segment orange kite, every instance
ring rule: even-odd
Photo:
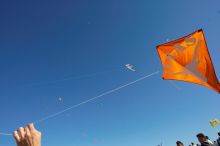
[[[177,80],[194,83],[208,87],[214,90],[219,93],[220,93],[220,84],[215,73],[215,72],[211,58],[209,54],[208,48],[206,42],[203,31],[202,29],[195,31],[191,34],[173,41],[157,46],[157,50],[163,67],[163,79],[168,80]]]

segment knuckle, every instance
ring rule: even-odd
[[[25,135],[29,138],[31,138],[33,136],[29,133],[28,133]]]

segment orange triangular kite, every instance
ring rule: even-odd
[[[198,84],[209,87],[219,93],[220,93],[220,84],[216,76],[212,61],[210,56],[204,35],[203,30],[201,29],[191,34],[173,41],[157,46],[158,53],[160,57],[162,63],[163,69],[163,79],[168,80],[178,80]]]

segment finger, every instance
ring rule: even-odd
[[[25,128],[25,130],[26,136],[29,137],[31,136],[31,133],[27,125]]]
[[[19,135],[17,131],[14,131],[13,134],[13,136],[16,141],[16,142],[20,142],[21,140]]]
[[[30,146],[33,145],[32,142],[32,136],[30,131],[28,127],[27,125],[24,129],[25,131],[26,136],[25,134],[25,140],[24,141],[26,145],[26,146]]]
[[[21,127],[17,130],[21,140],[25,138],[25,132],[23,127]]]
[[[29,128],[30,132],[32,132],[36,130],[33,123],[31,123],[26,126]]]

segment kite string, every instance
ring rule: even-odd
[[[115,71],[124,70],[124,68],[114,68],[116,69],[111,69],[103,71],[101,71],[93,73],[81,75],[75,76],[70,76],[62,79],[58,79],[46,81],[33,83],[27,84],[22,86],[33,86],[47,84],[53,84],[59,82],[69,81],[70,80],[81,79],[95,76],[96,75],[106,73]]]
[[[174,84],[176,83],[171,80],[169,80],[170,84],[178,90],[182,90],[181,89],[177,84]]]
[[[126,84],[113,89],[105,92],[101,94],[89,99],[82,102],[74,105],[70,107],[55,113],[45,117],[41,119],[34,122],[33,123],[37,124],[49,119],[50,119],[66,112],[73,109],[78,107],[84,104],[91,102],[95,100],[97,100],[97,99],[112,93],[117,91],[121,89],[131,85],[135,83],[145,79],[151,76],[158,74],[161,71],[157,71],[155,72],[154,72],[138,79],[129,83]]]
[[[0,131],[0,135],[7,136],[12,136],[12,134],[8,133],[1,133]]]
[[[89,99],[82,102],[74,105],[70,107],[55,113],[45,117],[41,119],[34,122],[33,123],[37,124],[50,119],[62,114],[73,109],[85,104],[91,102],[100,98],[107,95],[117,91],[121,89],[136,83],[145,79],[154,75],[158,74],[161,71],[157,71],[142,77],[138,79],[133,81],[126,84],[113,89],[105,92],[101,94]],[[6,133],[0,133],[0,135],[7,136],[12,136],[12,134]]]

